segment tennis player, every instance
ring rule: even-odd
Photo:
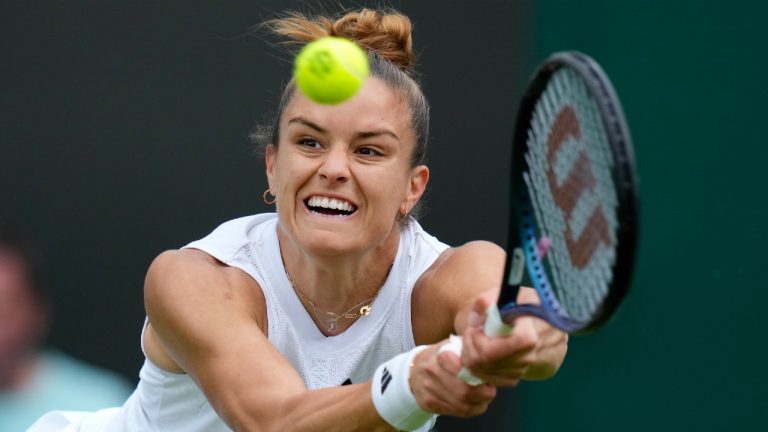
[[[31,430],[104,431],[344,431],[429,430],[438,414],[463,417],[480,416],[494,398],[497,386],[513,387],[522,379],[544,379],[553,375],[564,359],[568,337],[537,318],[520,317],[509,336],[488,338],[482,332],[483,311],[497,299],[506,253],[496,245],[479,241],[452,248],[425,232],[414,217],[429,179],[429,169],[422,163],[427,147],[429,107],[419,85],[414,79],[411,22],[398,12],[365,9],[338,17],[309,17],[291,13],[266,25],[285,40],[301,45],[328,34],[350,38],[366,49],[372,73],[357,95],[340,105],[319,105],[306,99],[290,81],[284,90],[274,123],[259,127],[252,137],[264,147],[269,188],[264,194],[265,201],[275,206],[275,213],[249,216],[223,223],[208,236],[177,251],[164,252],[150,265],[145,286],[147,321],[141,338],[146,360],[140,372],[140,384],[123,407],[92,413],[53,412],[40,419]],[[463,334],[465,347],[462,357],[439,349],[451,332]],[[463,364],[488,383],[472,387],[456,377]],[[536,301],[534,290],[521,291],[526,301]]]

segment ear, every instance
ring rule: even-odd
[[[275,160],[277,155],[277,151],[276,147],[272,144],[268,144],[266,147],[265,161],[266,163],[266,173],[268,181],[269,188],[272,189],[274,182],[274,168]]]
[[[410,179],[405,200],[401,206],[400,211],[401,214],[405,214],[414,208],[426,189],[427,184],[429,180],[429,168],[425,165],[420,165],[414,168],[413,168],[410,174]]]

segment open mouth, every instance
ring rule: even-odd
[[[352,215],[357,209],[354,205],[347,201],[334,198],[316,196],[312,196],[304,201],[306,207],[313,213],[329,216],[345,217]]]

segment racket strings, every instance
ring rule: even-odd
[[[541,265],[557,300],[553,307],[558,307],[572,319],[586,322],[597,312],[606,296],[614,265],[617,222],[617,196],[611,174],[613,162],[598,106],[577,74],[565,67],[554,74],[535,107],[528,133],[528,150],[525,157],[528,169],[524,176],[530,198],[533,215],[538,223],[537,238],[548,237],[553,245]]]

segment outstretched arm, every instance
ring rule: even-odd
[[[286,359],[270,344],[261,328],[265,319],[258,313],[263,296],[254,281],[238,269],[224,266],[200,251],[184,250],[163,253],[152,263],[145,283],[145,303],[152,328],[164,349],[180,368],[194,379],[218,414],[229,427],[236,431],[336,431],[357,430],[388,431],[393,429],[376,413],[370,397],[370,382],[361,384],[313,391],[308,391],[300,377]]]
[[[270,344],[263,329],[267,329],[263,295],[256,282],[239,269],[225,266],[204,253],[195,250],[165,252],[155,260],[150,268],[145,285],[145,303],[151,326],[151,331],[168,362],[193,378],[223,421],[233,430],[264,431],[388,431],[393,430],[376,409],[371,396],[371,381],[360,384],[309,391],[290,363]],[[475,415],[480,413],[466,406],[485,405],[493,398],[493,388],[473,388],[455,378],[455,371],[448,372],[436,364],[438,344],[424,349],[413,361],[415,366],[408,368],[410,390],[424,383],[413,371],[432,371],[431,382],[447,383],[458,396],[439,404],[439,413],[461,416]],[[435,413],[438,406],[431,402],[441,388],[435,388],[429,392],[414,392],[419,407]]]

